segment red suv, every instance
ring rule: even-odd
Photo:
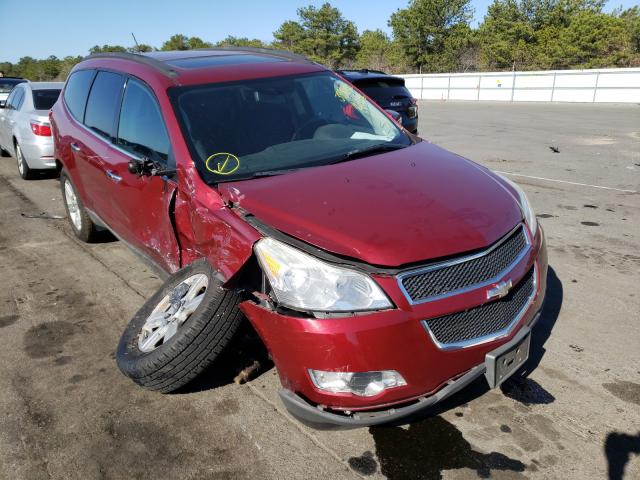
[[[392,421],[431,406],[484,374],[493,388],[517,370],[527,360],[531,328],[539,317],[545,291],[547,264],[544,235],[521,188],[485,168],[406,132],[375,104],[335,73],[302,57],[279,51],[248,49],[221,49],[180,52],[93,55],[76,66],[51,114],[56,156],[62,167],[61,186],[72,229],[81,240],[90,241],[105,227],[169,277],[164,285],[136,314],[122,336],[117,352],[118,367],[143,387],[164,392],[180,388],[209,365],[229,343],[242,320],[247,317],[268,348],[282,382],[281,398],[290,412],[307,423],[341,426],[367,426]]]

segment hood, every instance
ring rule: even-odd
[[[485,168],[424,141],[407,148],[338,164],[312,168],[272,177],[219,184],[220,191],[225,201],[231,201],[270,226],[298,239],[333,253],[357,259],[373,265],[394,267],[458,254],[486,247],[504,235],[521,220],[521,213],[516,201],[497,178]]]

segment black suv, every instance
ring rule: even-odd
[[[400,114],[402,126],[411,132],[417,135],[418,121],[418,111],[417,102],[405,86],[405,82],[403,78],[392,76],[381,71],[373,70],[364,69],[360,70],[340,70],[337,72],[376,102],[380,106],[385,109],[395,111]]]

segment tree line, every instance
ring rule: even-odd
[[[146,52],[158,50],[183,50],[229,46],[272,48],[284,49],[304,55],[331,68],[367,68],[399,73],[424,72],[454,72],[623,67],[640,66],[640,6],[604,13],[605,0],[494,0],[481,23],[472,27],[473,12],[470,0],[409,0],[408,5],[392,14],[387,23],[392,32],[391,37],[380,29],[359,32],[355,23],[345,18],[340,10],[326,3],[320,7],[310,6],[297,9],[297,19],[285,21],[273,34],[273,41],[269,43],[261,40],[230,36],[216,43],[180,34],[173,35],[159,47],[143,44],[126,47],[118,45],[96,45],[89,50],[90,54],[106,52]],[[0,62],[0,69],[4,74],[41,81],[66,78],[69,72],[83,57],[75,56],[36,59],[27,56],[14,63]]]

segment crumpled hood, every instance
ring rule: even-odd
[[[268,225],[289,235],[333,253],[358,259],[373,265],[394,267],[457,254],[485,247],[500,238],[521,220],[521,213],[516,201],[504,186],[486,168],[424,141],[404,149],[333,165],[305,169],[298,172],[258,179],[218,184],[222,196]]]

